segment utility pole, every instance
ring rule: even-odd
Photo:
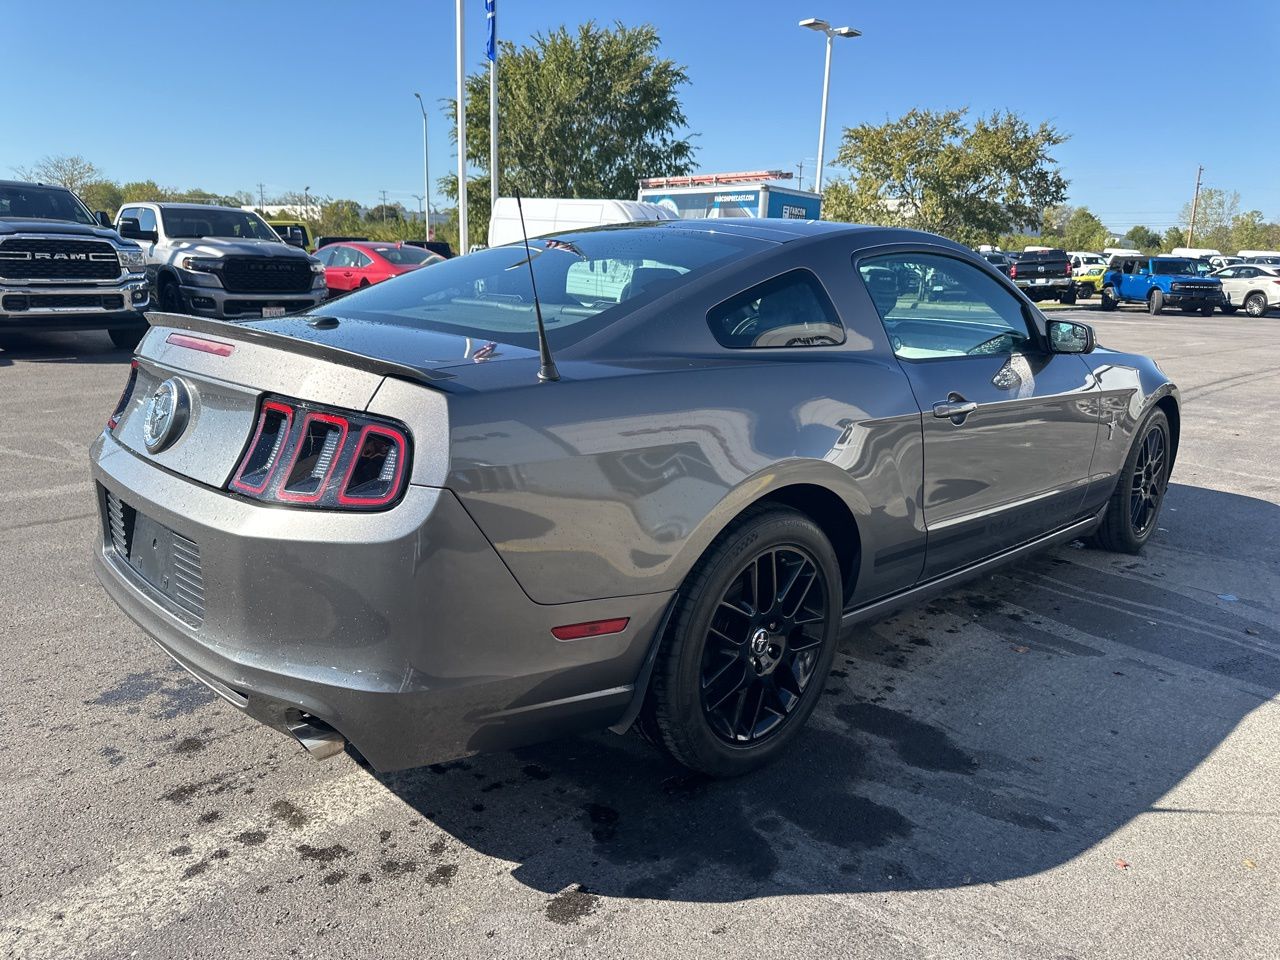
[[[257,184],[259,191],[259,199],[260,201],[259,208],[265,211],[265,187],[264,183],[260,182]]]
[[[1197,215],[1199,194],[1201,189],[1201,180],[1204,168],[1201,164],[1198,169],[1187,238],[1187,246],[1192,248]]]
[[[798,173],[797,182],[797,189],[803,190],[803,171],[804,163],[803,160],[796,164]]]
[[[380,191],[381,200],[382,218],[385,225],[386,220],[387,198],[387,192],[385,189]]]

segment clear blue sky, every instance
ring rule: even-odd
[[[1072,137],[1056,154],[1070,183],[1069,202],[1088,205],[1114,229],[1140,222],[1161,230],[1172,224],[1192,191],[1197,164],[1204,164],[1206,185],[1239,191],[1243,207],[1280,219],[1276,107],[1280,86],[1280,1],[1240,0],[1216,7],[1201,0],[1130,0],[1126,4],[1053,2],[974,3],[943,0],[850,3],[837,0],[654,0],[614,4],[577,0],[498,0],[500,34],[510,40],[591,18],[657,25],[665,54],[686,66],[691,82],[682,92],[701,170],[793,168],[803,159],[808,181],[816,151],[823,40],[795,23],[813,15],[864,30],[863,39],[836,41],[827,154],[833,157],[842,126],[897,116],[913,107],[1011,108],[1035,123],[1047,119]],[[374,2],[223,0],[210,5],[145,0],[125,5],[61,0],[5,6],[4,72],[10,88],[0,140],[0,177],[47,154],[82,154],[117,180],[143,179],[222,192],[299,190],[375,203],[380,190],[411,207],[421,187],[421,123],[413,90],[434,103],[454,92],[454,5],[446,0],[378,0]],[[438,107],[431,114],[433,180],[454,165],[446,118]],[[466,0],[469,68],[481,66],[484,46],[483,1]]]

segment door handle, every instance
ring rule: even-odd
[[[947,401],[938,402],[933,405],[933,415],[940,419],[950,419],[954,423],[962,423],[967,416],[975,412],[978,408],[978,403],[971,401],[967,401],[960,395],[956,393],[951,393]]]

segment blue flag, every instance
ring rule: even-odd
[[[496,23],[495,0],[485,0],[487,36],[486,49],[486,56],[489,61],[496,61]]]

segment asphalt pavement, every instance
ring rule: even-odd
[[[129,358],[100,334],[10,337],[0,349],[0,957],[123,957],[640,957],[833,956],[867,958],[1274,958],[1280,955],[1280,414],[1279,319],[1058,311],[1096,323],[1102,344],[1150,352],[1182,387],[1182,447],[1157,535],[1138,558],[1066,546],[846,636],[810,728],[785,760],[752,777],[721,784],[682,774],[635,737],[605,733],[388,776],[373,775],[346,755],[321,764],[246,718],[176,669],[100,591],[87,561],[98,531],[85,454],[124,385]]]

